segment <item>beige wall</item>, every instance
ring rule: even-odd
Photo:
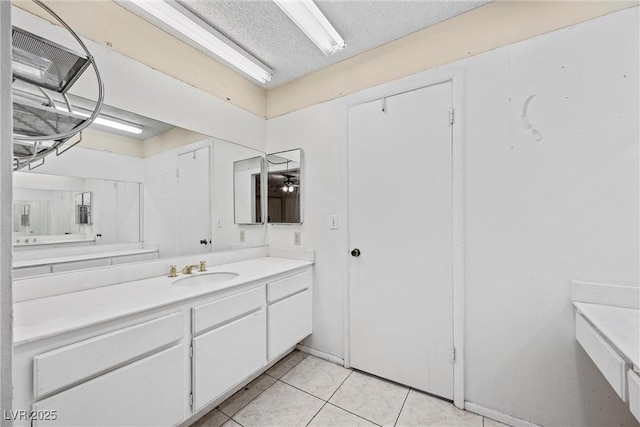
[[[313,105],[446,64],[471,56],[598,17],[622,9],[638,5],[638,1],[503,1],[498,0],[433,26],[323,69],[267,92],[267,118],[272,118]]]
[[[265,118],[271,118],[297,110],[471,56],[639,4],[638,0],[619,1],[615,0],[588,1],[498,0],[370,51],[333,65],[268,91],[129,12],[112,1],[75,1],[59,0],[49,2],[79,34],[230,103]],[[52,19],[31,1],[13,0],[14,5],[47,19]],[[161,45],[162,49],[148,47]]]

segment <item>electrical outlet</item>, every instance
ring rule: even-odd
[[[240,242],[245,242],[245,230],[240,230]]]
[[[294,234],[294,245],[299,246],[301,245],[301,232],[297,231],[295,231]]]
[[[330,229],[332,230],[336,230],[339,228],[338,225],[338,216],[336,215],[331,215],[330,218]]]

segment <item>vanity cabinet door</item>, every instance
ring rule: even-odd
[[[260,310],[226,324],[193,339],[193,358],[192,373],[193,395],[193,410],[197,411],[223,394],[244,380],[266,364],[266,318],[264,310]]]
[[[268,359],[272,360],[286,350],[294,346],[312,332],[312,293],[310,288],[273,304],[268,306],[268,315],[269,319],[268,330]]]
[[[185,353],[182,344],[170,348],[106,374],[33,404],[33,412],[50,415],[48,420],[34,420],[33,426],[163,426],[175,425],[184,419],[185,380],[184,375]]]

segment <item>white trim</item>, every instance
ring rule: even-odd
[[[305,353],[336,364],[343,366],[345,365],[344,360],[340,358],[324,352],[299,344],[295,347],[298,350]]]
[[[267,256],[270,257],[284,258],[304,261],[315,262],[315,250],[313,249],[302,248],[282,247],[277,247],[267,246]]]
[[[464,76],[462,70],[451,78],[452,90],[452,103],[454,111],[454,121],[452,129],[452,234],[453,245],[452,262],[453,314],[453,336],[456,359],[454,365],[454,403],[457,408],[464,409],[464,394],[465,386],[464,363],[465,359],[464,342],[465,302],[464,237],[464,129],[463,123],[464,119]]]
[[[452,277],[453,307],[453,341],[456,352],[456,361],[454,365],[454,405],[461,409],[465,409],[464,392],[464,318],[464,214],[464,128],[463,124],[464,114],[464,73],[460,70],[440,74],[431,69],[431,71],[408,77],[365,90],[349,97],[345,102],[347,115],[349,107],[407,92],[451,81],[452,91],[452,103],[455,113],[452,138],[452,239],[453,247],[452,260],[453,266]],[[349,263],[347,263],[345,276],[344,309],[344,345],[345,367],[350,368],[350,301],[349,296],[350,286]],[[346,208],[345,216],[346,220],[345,257],[349,250],[349,196],[346,190],[344,201]],[[343,171],[347,181],[345,185],[348,189],[348,143],[344,148],[344,158]]]
[[[572,301],[596,304],[601,304],[634,309],[640,309],[640,288],[638,284],[622,283],[614,283],[579,281],[575,280],[571,282],[571,289]]]
[[[495,410],[486,408],[482,406],[469,402],[465,402],[465,407],[467,411],[486,417],[510,426],[519,427],[540,427],[539,425],[499,412]]]

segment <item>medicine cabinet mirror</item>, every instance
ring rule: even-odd
[[[240,160],[233,163],[234,200],[234,220],[236,224],[263,224],[262,205],[262,180],[264,163],[262,157],[258,156],[256,157]]]
[[[267,155],[268,175],[268,222],[275,224],[300,224],[303,222],[302,201],[302,184],[303,154],[301,148],[292,150],[269,154]]]

